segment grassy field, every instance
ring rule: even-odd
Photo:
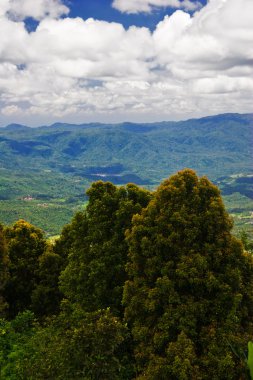
[[[62,228],[65,224],[69,223],[71,219],[76,211],[85,207],[85,203],[77,203],[70,205],[55,201],[53,202],[42,202],[38,200],[9,200],[7,201],[0,201],[0,220],[9,225],[20,219],[24,219],[29,222],[39,227],[44,230],[47,236],[53,236],[59,234]]]
[[[78,177],[74,177],[57,173],[43,171],[34,173],[30,172],[22,173],[14,171],[0,169],[0,222],[9,225],[20,219],[24,219],[44,230],[47,236],[51,236],[59,234],[63,226],[69,222],[76,211],[83,208],[87,201],[85,194],[85,190],[89,185],[87,181]]]
[[[248,235],[251,240],[253,240],[253,204],[252,200],[247,197],[242,195],[239,193],[233,193],[232,195],[222,196],[227,210],[230,214],[234,222],[234,230],[235,235],[239,236],[241,231],[245,231]]]

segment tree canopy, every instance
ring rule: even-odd
[[[73,243],[70,247],[68,259],[68,265],[61,275],[60,280],[62,290],[69,300],[80,303],[86,311],[94,311],[98,309],[110,307],[117,315],[121,310],[122,290],[126,278],[125,265],[127,261],[127,256],[128,248],[125,239],[125,230],[130,227],[132,216],[141,211],[141,209],[147,205],[150,198],[150,193],[132,184],[130,184],[125,187],[117,187],[108,182],[97,181],[91,187],[87,192],[89,198],[89,202],[85,212],[77,214],[72,223],[71,234],[68,229],[68,236],[75,236]]]
[[[59,239],[53,244],[45,240],[42,231],[21,219],[11,227],[3,228],[0,224],[0,313],[9,304],[7,319],[0,318],[0,377],[7,380],[69,379],[88,380],[105,379],[130,380],[134,379],[159,380],[247,380],[247,345],[252,340],[253,322],[253,257],[242,243],[231,234],[232,222],[224,207],[219,190],[205,177],[199,178],[193,170],[185,169],[166,180],[152,193],[133,184],[117,187],[109,182],[98,181],[91,186],[87,193],[89,200],[86,210],[77,213],[71,223],[64,228]],[[252,344],[249,344],[248,366],[252,373]]]
[[[157,190],[147,208],[134,217],[132,227],[128,234],[129,252],[129,262],[126,268],[130,279],[126,281],[124,291],[125,319],[131,328],[135,343],[135,356],[137,363],[139,378],[158,379],[239,379],[244,370],[245,364],[235,353],[246,343],[252,333],[253,303],[253,267],[252,256],[244,252],[241,243],[230,234],[232,223],[224,208],[219,190],[204,177],[199,179],[192,170],[184,170],[163,182]]]
[[[3,315],[7,307],[7,304],[5,300],[3,295],[5,286],[7,281],[9,277],[9,260],[7,250],[6,240],[5,238],[4,229],[2,225],[0,223],[0,316]]]
[[[5,286],[4,294],[9,306],[9,316],[13,317],[20,312],[30,308],[31,304],[31,296],[34,289],[35,289],[38,278],[37,273],[39,266],[38,258],[43,254],[46,248],[46,241],[41,230],[23,220],[19,220],[11,227],[7,228],[5,234],[7,243],[10,262],[9,267],[10,276]]]

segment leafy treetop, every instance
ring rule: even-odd
[[[155,193],[147,208],[133,218],[133,226],[128,233],[129,253],[129,262],[127,266],[128,277],[124,289],[125,318],[131,328],[135,343],[135,355],[140,379],[144,378],[153,379],[224,379],[237,380],[243,374],[245,363],[235,353],[246,344],[252,332],[253,308],[253,267],[252,256],[244,252],[241,243],[230,234],[232,223],[224,208],[219,190],[204,177],[199,179],[193,170],[185,169],[162,183]]]

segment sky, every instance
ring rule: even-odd
[[[17,123],[35,126],[53,123],[57,121],[77,123],[97,121],[115,123],[124,121],[143,122],[186,119],[229,112],[252,113],[253,95],[253,0],[0,0],[0,126]]]

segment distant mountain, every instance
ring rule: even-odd
[[[142,123],[125,123],[112,125],[95,123],[78,125],[62,123],[56,123],[50,126],[44,126],[37,128],[29,128],[21,125],[13,124],[0,129],[0,165],[6,169],[37,170],[52,169],[57,172],[80,176],[88,180],[101,179],[108,179],[116,183],[124,183],[132,179],[140,184],[147,184],[158,183],[163,178],[184,167],[190,167],[196,170],[200,174],[205,174],[214,179],[224,175],[229,175],[240,172],[250,172],[252,168],[252,156],[253,114],[224,114],[178,122]]]
[[[10,124],[5,127],[4,126],[5,130],[12,131],[17,131],[29,129],[30,128],[24,125],[12,123],[13,124]]]
[[[156,187],[162,179],[183,168],[188,167],[195,169],[200,175],[206,175],[217,183],[222,192],[226,204],[235,221],[236,231],[245,230],[252,236],[252,200],[253,196],[252,169],[253,114],[225,114],[178,122],[142,123],[138,124],[129,122],[118,124],[83,123],[78,125],[62,123],[32,128],[17,124],[12,124],[4,128],[0,128],[0,222],[8,224],[22,218],[44,229],[48,235],[58,234],[64,224],[68,223],[76,210],[82,208],[85,201],[85,191],[92,181],[101,180],[121,184],[131,182],[151,188]]]

